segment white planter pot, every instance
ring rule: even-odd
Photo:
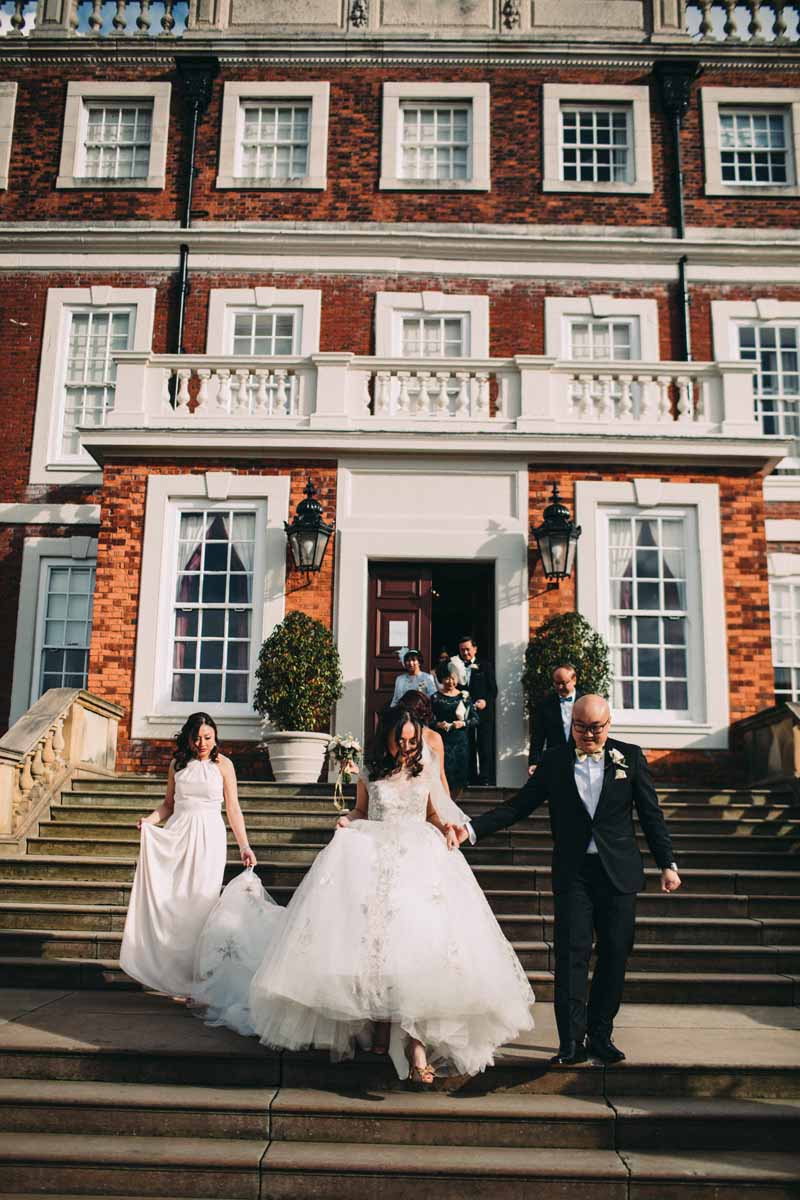
[[[264,740],[269,750],[270,763],[276,783],[316,783],[320,776],[325,758],[330,735],[325,733],[284,731],[264,733]]]

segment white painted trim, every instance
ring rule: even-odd
[[[489,191],[491,187],[490,168],[490,83],[446,82],[428,82],[424,81],[401,83],[389,82],[383,83],[382,117],[381,170],[379,185],[380,190],[433,191]],[[407,100],[461,102],[469,102],[471,106],[470,143],[471,176],[466,180],[422,180],[401,178],[399,174],[399,153],[401,142],[402,124],[400,115],[402,102]]]
[[[545,297],[545,354],[552,357],[568,359],[570,348],[565,339],[565,325],[568,318],[575,316],[589,316],[596,319],[611,318],[620,320],[630,318],[638,319],[641,360],[648,362],[660,362],[660,351],[658,321],[658,305],[655,299],[632,299],[598,295],[586,297]]]
[[[698,634],[704,662],[697,669],[697,681],[703,691],[703,714],[699,719],[685,722],[627,722],[623,711],[614,714],[614,731],[623,737],[629,735],[642,739],[648,748],[727,748],[729,731],[729,702],[725,600],[718,484],[661,484],[657,502],[660,507],[694,508],[696,512],[698,543],[697,563],[702,627]],[[584,529],[577,548],[577,588],[578,608],[582,615],[606,637],[609,630],[602,627],[601,572],[603,568],[598,555],[598,508],[602,506],[637,506],[637,482],[612,482],[578,481],[575,486],[576,521]]]
[[[12,143],[17,92],[18,86],[17,82],[1,82],[0,87],[0,189],[8,189],[10,156]]]
[[[301,310],[299,345],[295,353],[304,357],[319,352],[321,315],[321,291],[317,289],[280,289],[272,287],[255,288],[217,288],[210,290],[206,353],[217,355],[231,355],[233,342],[232,315],[235,308],[296,308]]]
[[[800,179],[797,174],[800,163],[800,88],[747,87],[700,87],[704,165],[705,169],[705,194],[709,196],[733,196],[750,198],[769,197],[783,198],[800,196]],[[734,184],[723,182],[721,172],[719,122],[719,106],[775,107],[787,109],[789,129],[788,162],[790,182],[786,185]]]
[[[101,507],[99,504],[27,504],[5,503],[0,505],[0,524],[29,525],[74,525],[99,524]]]
[[[528,565],[528,472],[525,460],[504,462],[427,458],[408,460],[380,456],[363,461],[353,458],[340,458],[338,475],[335,632],[345,680],[345,692],[336,709],[336,729],[364,731],[368,596],[368,565],[371,560],[406,560],[410,562],[450,560],[495,562],[496,641],[495,662],[499,688],[497,735],[498,781],[501,786],[520,786],[525,780],[528,740],[519,681],[529,634]],[[511,515],[494,513],[472,514],[467,495],[462,505],[443,506],[440,513],[429,509],[415,515],[412,495],[405,492],[394,519],[350,512],[354,474],[428,475],[442,481],[442,492],[447,493],[447,475],[473,475],[477,478],[495,473],[508,479],[512,492]]]
[[[182,503],[208,501],[209,505],[253,501],[266,507],[266,527],[260,569],[258,547],[254,572],[254,621],[251,663],[254,670],[262,640],[284,615],[286,580],[286,543],[283,522],[289,518],[290,476],[265,475],[249,476],[230,474],[224,484],[225,499],[211,500],[210,494],[221,496],[216,473],[211,473],[211,485],[207,475],[151,475],[148,479],[142,558],[131,727],[132,738],[170,738],[194,706],[169,703],[169,712],[160,698],[169,675],[164,658],[170,639],[171,596],[166,593],[174,571],[174,539],[170,534],[172,515]],[[243,711],[246,706],[213,706],[222,736],[226,739],[256,741],[260,739],[260,718],[255,712]],[[161,579],[161,591],[154,585]]]
[[[489,358],[489,334],[490,304],[488,296],[449,294],[438,292],[378,292],[376,296],[375,313],[376,356],[401,357],[401,349],[396,339],[397,313],[433,313],[464,314],[468,317],[467,326],[468,344],[465,350],[465,357]]]
[[[773,519],[767,518],[765,522],[766,538],[767,542],[800,542],[800,519]]]
[[[570,84],[542,84],[542,116],[544,169],[542,187],[543,192],[635,194],[651,194],[654,189],[652,163],[650,125],[650,93],[647,85]],[[562,178],[561,150],[561,103],[612,104],[624,104],[630,106],[633,138],[634,179],[630,182],[567,181]]]
[[[785,583],[789,578],[800,577],[800,553],[786,552],[780,553],[775,552],[767,554],[768,568],[768,574],[770,581],[779,579]]]
[[[169,129],[171,86],[169,82],[143,81],[73,81],[68,82],[60,165],[56,185],[58,189],[111,190],[123,190],[164,189],[166,185],[166,157]],[[87,101],[94,100],[129,102],[134,99],[152,99],[153,107],[148,177],[132,179],[101,179],[89,178],[82,174],[87,118]]]
[[[97,559],[97,540],[87,537],[29,537],[24,539],[20,581],[9,724],[13,725],[30,707],[34,676],[34,666],[37,653],[38,627],[41,609],[40,600],[40,586],[43,562],[54,559],[79,560]]]
[[[327,81],[273,82],[255,80],[224,83],[220,135],[219,172],[216,181],[217,188],[236,189],[263,189],[324,190],[327,185],[327,157],[330,85]],[[307,171],[306,177],[294,179],[250,179],[241,174],[239,158],[243,132],[242,122],[243,102],[250,100],[307,100],[311,107]]]
[[[101,285],[84,288],[49,288],[47,296],[29,480],[33,484],[58,484],[77,483],[89,486],[96,485],[101,477],[96,465],[85,452],[78,458],[64,459],[60,454],[61,423],[63,416],[63,389],[68,343],[68,322],[72,309],[117,306],[135,309],[134,332],[132,350],[149,351],[152,347],[156,294],[156,288],[114,288]]]

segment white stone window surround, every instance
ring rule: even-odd
[[[16,82],[1,82],[0,87],[0,189],[7,189],[8,185],[9,167],[13,134],[16,100],[18,86]]]
[[[447,294],[439,292],[378,292],[376,296],[375,323],[376,357],[402,357],[402,316],[430,314],[465,316],[465,358],[485,359],[489,357],[489,296]]]
[[[489,83],[433,82],[418,81],[405,83],[387,82],[383,84],[381,170],[379,185],[381,190],[432,191],[489,191],[491,186],[490,175],[490,87]],[[463,180],[431,180],[402,178],[400,174],[400,159],[402,135],[402,105],[403,101],[465,103],[471,106],[470,178]]]
[[[166,158],[169,129],[171,84],[167,82],[143,81],[70,81],[68,85],[59,173],[56,182],[56,187],[62,189],[143,189],[162,190],[166,185]],[[87,178],[83,170],[87,119],[87,101],[121,102],[150,99],[153,106],[149,167],[148,176],[141,178],[107,179]]]
[[[788,667],[794,679],[798,669],[795,665],[775,662],[774,614],[772,605],[773,597],[772,583],[776,583],[792,585],[793,589],[800,588],[800,553],[784,552],[778,553],[772,552],[767,554],[768,570],[768,578],[770,586],[770,615],[771,635],[773,644],[772,651],[773,670],[780,666]]]
[[[10,725],[20,718],[32,703],[37,680],[37,668],[41,638],[41,599],[43,574],[47,566],[66,564],[73,562],[93,562],[97,556],[97,539],[84,535],[69,537],[28,537],[24,539],[19,594],[10,711]]]
[[[569,192],[651,194],[654,189],[651,147],[650,116],[650,91],[647,85],[542,84],[542,114],[544,175],[542,186],[543,192]],[[566,181],[562,177],[561,148],[561,103],[582,104],[586,106],[616,104],[629,106],[632,118],[633,136],[633,179],[629,182]]]
[[[258,512],[254,569],[251,669],[255,668],[261,643],[284,614],[286,579],[286,541],[283,525],[289,516],[290,476],[241,476],[226,472],[211,472],[183,476],[151,475],[148,480],[142,558],[131,728],[132,738],[169,738],[195,706],[170,701],[171,670],[167,658],[172,641],[173,596],[176,539],[174,533],[178,510],[196,507],[232,507],[253,508]],[[249,705],[220,704],[214,706],[222,738],[257,742],[260,737],[260,718]]]
[[[217,188],[236,189],[273,189],[324,190],[327,186],[327,158],[330,84],[326,81],[305,81],[299,82],[229,81],[224,84],[220,136],[219,169],[216,181]],[[251,178],[241,175],[241,152],[244,102],[249,101],[292,101],[307,100],[311,107],[307,172],[305,177],[291,179]]]
[[[601,509],[625,507],[641,509],[641,515],[665,509],[694,510],[698,542],[698,592],[702,627],[697,638],[699,663],[695,657],[696,684],[700,693],[694,701],[701,714],[697,720],[665,721],[654,714],[651,720],[630,720],[622,710],[614,714],[614,733],[654,749],[712,749],[727,748],[729,736],[729,703],[726,622],[719,494],[717,484],[669,484],[656,479],[638,479],[628,482],[578,481],[575,486],[576,521],[584,529],[577,548],[577,610],[606,637],[607,629],[604,565],[599,561]]]
[[[701,87],[700,95],[702,118],[705,189],[706,196],[766,197],[771,196],[782,198],[800,195],[800,178],[797,173],[800,162],[800,88]],[[720,107],[781,108],[786,110],[789,135],[787,150],[789,183],[780,185],[755,183],[749,184],[726,183],[722,179],[720,153],[719,111]]]
[[[621,320],[632,320],[638,324],[639,346],[641,361],[655,363],[660,362],[660,355],[657,300],[653,299],[633,299],[600,295],[583,297],[545,297],[545,354],[563,360],[571,358],[569,328],[572,318],[581,318]]]
[[[319,352],[322,292],[315,289],[280,289],[272,287],[254,287],[256,288],[214,289],[210,290],[206,350],[209,355],[231,355],[233,345],[233,322],[237,310],[270,309],[292,309],[299,310],[298,354],[303,358]]]
[[[61,457],[61,435],[64,405],[64,385],[70,321],[72,312],[95,308],[127,308],[135,311],[134,332],[132,349],[136,351],[150,351],[152,342],[156,297],[156,288],[114,288],[102,285],[81,288],[49,288],[47,297],[29,480],[32,484],[73,483],[96,484],[102,477],[101,471],[88,454],[67,459]]]
[[[339,460],[337,500],[337,540],[334,631],[347,684],[336,711],[336,728],[363,732],[368,606],[368,569],[370,561],[493,561],[495,570],[495,664],[504,714],[497,726],[498,786],[515,787],[524,777],[527,764],[528,731],[519,684],[529,633],[528,566],[528,472],[526,460],[488,461],[390,456]],[[461,503],[445,510],[435,501],[455,486]],[[395,502],[402,493],[405,504]]]

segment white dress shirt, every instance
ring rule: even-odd
[[[572,720],[574,708],[575,691],[566,697],[559,697],[560,709],[561,717],[564,730],[565,740],[569,742],[571,732]]]

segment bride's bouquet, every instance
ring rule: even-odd
[[[336,735],[329,741],[327,751],[339,768],[339,773],[334,785],[334,805],[338,812],[344,811],[347,807],[344,797],[343,787],[351,782],[352,775],[356,773],[362,758],[362,747],[360,742],[349,732],[346,736]]]

